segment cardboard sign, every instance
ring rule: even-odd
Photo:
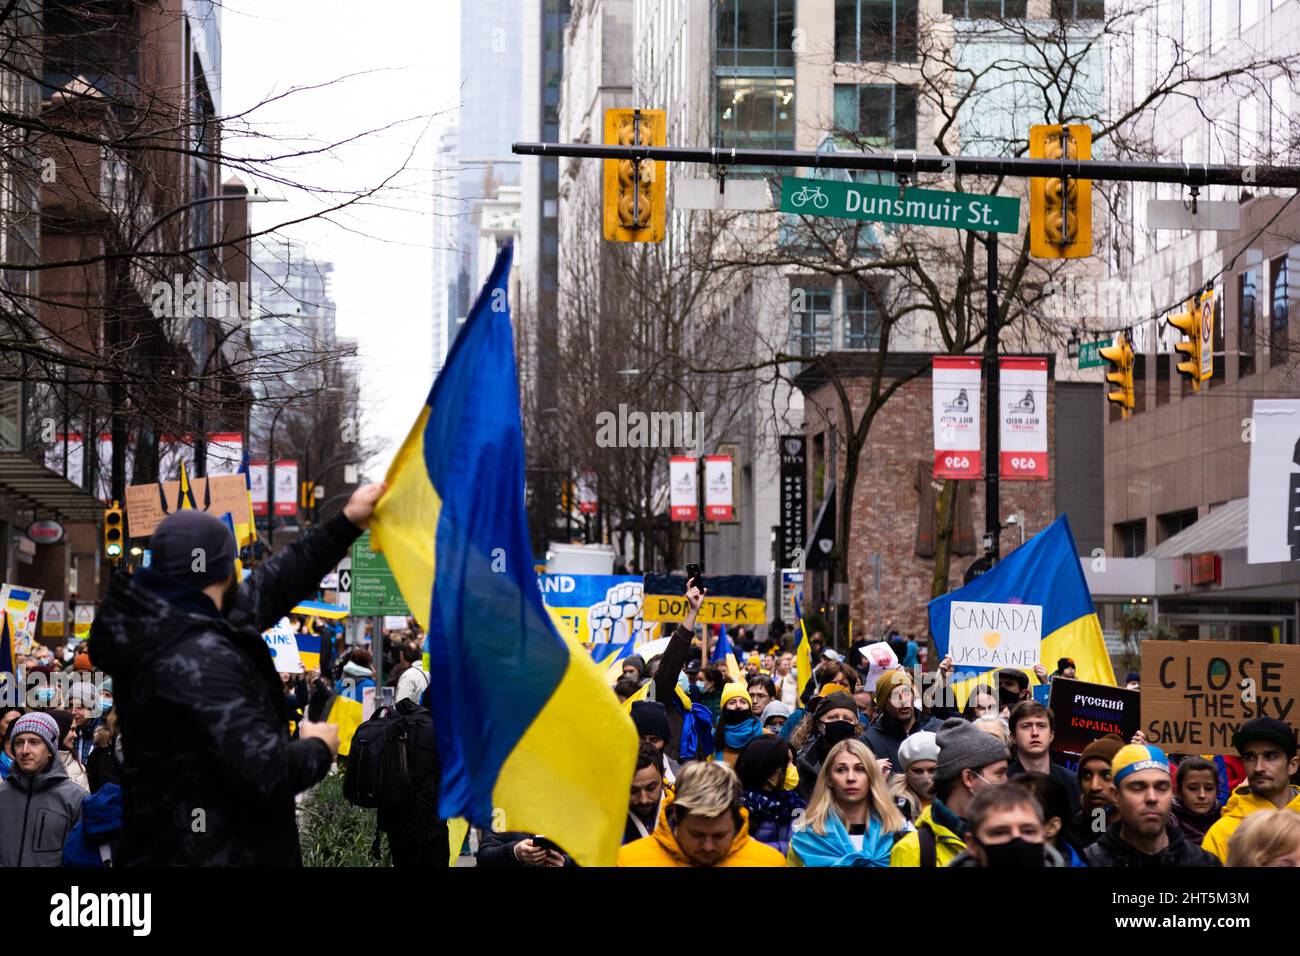
[[[1060,753],[1078,755],[1093,741],[1110,733],[1118,734],[1125,742],[1129,742],[1140,726],[1141,692],[1058,677],[1051,681],[1048,706],[1053,712],[1055,734],[1051,750]]]
[[[1150,742],[1172,753],[1236,754],[1231,738],[1243,722],[1260,716],[1286,721],[1293,729],[1300,728],[1300,711],[1296,700],[1300,693],[1300,646],[1230,641],[1143,641],[1142,645],[1141,726]]]
[[[171,481],[162,483],[162,490],[166,500],[166,508],[159,496],[159,484],[129,485],[126,490],[127,538],[149,537],[167,515],[178,509],[179,481]],[[198,510],[204,510],[218,517],[230,512],[235,525],[252,523],[247,486],[242,473],[208,478],[196,478],[191,480],[194,502]]]
[[[707,593],[697,617],[697,623],[724,623],[732,626],[742,624],[752,626],[767,623],[766,595],[767,583],[765,577],[745,575],[709,576],[705,573],[703,586]],[[644,578],[642,616],[645,621],[680,621],[685,617],[689,608],[684,596],[686,589],[685,575],[646,574]]]
[[[1038,605],[953,601],[951,605],[948,652],[958,670],[963,666],[1032,668],[1039,660],[1042,637],[1042,607]]]
[[[277,673],[303,673],[305,669],[299,653],[298,643],[292,626],[287,618],[283,618],[262,635],[272,657]]]

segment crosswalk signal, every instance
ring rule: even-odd
[[[1034,257],[1054,259],[1087,257],[1092,255],[1091,180],[1063,177],[1059,178],[1031,177],[1030,182],[1030,252]],[[1033,125],[1030,131],[1030,157],[1037,159],[1091,159],[1091,129],[1083,124],[1066,125]]]
[[[117,561],[122,557],[124,542],[124,533],[123,510],[115,500],[111,505],[104,510],[103,519],[103,531],[104,553],[110,560]]]
[[[1128,418],[1135,404],[1135,399],[1133,376],[1134,353],[1127,334],[1119,333],[1113,345],[1099,349],[1099,355],[1114,366],[1114,370],[1107,373],[1106,380],[1116,386],[1118,390],[1107,392],[1107,400],[1119,404],[1123,418]]]
[[[1214,294],[1212,290],[1206,290],[1199,295],[1197,302],[1199,313],[1198,327],[1200,335],[1199,357],[1200,365],[1199,381],[1209,381],[1213,376]]]
[[[660,242],[665,236],[666,206],[666,163],[662,161],[604,160],[603,235],[606,240],[625,242]],[[664,146],[666,142],[666,113],[662,110],[628,109],[610,109],[605,112],[604,140],[606,144],[625,146]]]
[[[1176,367],[1178,372],[1190,377],[1193,391],[1199,391],[1201,379],[1201,331],[1200,327],[1201,313],[1197,299],[1189,299],[1186,304],[1186,311],[1173,314],[1168,317],[1168,322],[1176,328],[1185,336],[1184,340],[1175,344],[1175,351],[1186,356],[1186,360],[1178,362]]]

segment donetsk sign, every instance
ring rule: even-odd
[[[712,576],[705,574],[703,578],[704,589],[708,592],[697,616],[698,623],[756,626],[766,623],[767,612],[766,605],[767,579],[761,576],[738,575]],[[643,581],[643,601],[642,616],[645,621],[681,621],[686,615],[689,608],[685,598],[686,580],[685,575],[668,575],[646,574]]]

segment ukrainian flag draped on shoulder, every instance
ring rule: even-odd
[[[930,626],[940,658],[949,654],[952,609],[955,602],[1013,605],[1042,606],[1040,661],[1051,670],[1058,659],[1066,656],[1074,660],[1078,680],[1115,685],[1114,673],[1067,518],[1064,514],[989,570],[964,587],[928,602]],[[981,675],[998,668],[954,661],[954,677],[979,672],[977,676],[955,682],[954,687],[960,705]],[[991,630],[985,640],[996,642],[1000,636]],[[1037,681],[1030,668],[1022,668],[1033,683]]]
[[[371,541],[385,556],[404,597],[427,634],[431,701],[443,770],[439,814],[444,818],[465,817],[478,827],[490,827],[499,808],[506,829],[542,833],[565,849],[580,865],[615,865],[622,834],[637,745],[636,731],[586,651],[555,630],[537,587],[524,506],[524,457],[517,377],[507,295],[511,248],[504,247],[417,419],[386,476],[388,488],[376,507]]]

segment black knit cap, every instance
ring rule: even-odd
[[[663,704],[655,701],[643,701],[635,701],[630,708],[630,714],[639,736],[653,735],[667,742],[672,738],[667,711]]]
[[[1256,718],[1243,724],[1233,737],[1232,745],[1240,753],[1245,744],[1252,741],[1262,741],[1274,743],[1281,747],[1289,759],[1297,754],[1297,743],[1296,734],[1287,723],[1271,718]]]
[[[156,527],[150,540],[151,569],[199,590],[209,585],[227,580],[233,574],[236,551],[236,543],[230,530],[222,520],[208,513],[194,510],[184,510],[169,515]]]
[[[790,750],[789,743],[777,736],[763,736],[752,739],[743,749],[736,760],[735,769],[745,790],[762,790],[771,776],[778,770],[783,770],[789,762]]]

